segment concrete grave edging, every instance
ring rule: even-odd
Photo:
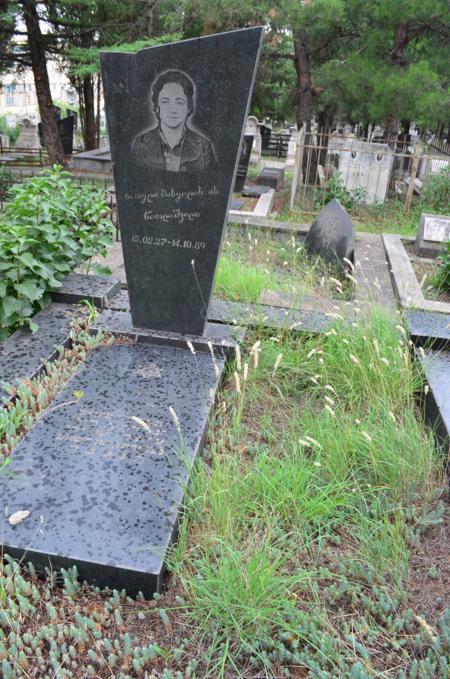
[[[416,308],[432,312],[437,312],[450,314],[450,303],[441,302],[432,300],[427,300],[424,296],[418,282],[408,255],[404,247],[400,236],[392,234],[383,234],[382,236],[384,245],[389,262],[392,281],[397,298],[403,308]]]

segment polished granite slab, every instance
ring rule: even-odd
[[[40,569],[50,565],[55,569],[76,564],[81,579],[102,587],[125,588],[131,596],[141,591],[148,597],[161,588],[166,550],[175,534],[180,508],[192,465],[203,443],[210,413],[225,364],[224,358],[173,346],[116,345],[97,349],[63,389],[51,407],[31,429],[13,453],[7,476],[0,476],[1,511],[8,516],[20,510],[30,510],[30,516],[13,528],[5,518],[2,528],[3,551],[17,558],[24,556]]]

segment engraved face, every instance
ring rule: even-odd
[[[166,83],[159,94],[158,99],[159,116],[162,125],[175,129],[183,126],[187,118],[189,111],[187,98],[181,85],[177,83]]]

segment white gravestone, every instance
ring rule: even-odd
[[[415,249],[417,254],[427,257],[436,257],[442,252],[443,246],[446,242],[450,241],[450,216],[446,216],[422,213],[415,243]]]
[[[25,118],[19,123],[20,127],[20,132],[14,147],[20,149],[37,149],[41,148],[38,131],[38,125],[28,118]]]
[[[254,137],[253,145],[250,158],[250,164],[255,165],[259,165],[261,159],[262,149],[262,139],[260,131],[260,125],[257,118],[254,116],[248,116],[247,118],[245,130],[245,135],[253,135]]]
[[[286,165],[293,166],[295,162],[297,143],[297,139],[298,135],[296,126],[291,126],[289,130],[290,138],[288,143],[288,147]]]
[[[350,139],[343,147],[340,154],[338,171],[342,176],[345,186],[349,190],[361,188],[365,190],[365,204],[383,203],[386,197],[391,172],[393,164],[393,152],[387,144],[375,144],[354,139]]]

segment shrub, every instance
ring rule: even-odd
[[[363,188],[357,188],[350,190],[346,189],[341,173],[335,171],[330,178],[323,194],[320,199],[316,203],[315,207],[318,208],[335,198],[339,200],[346,210],[352,210],[363,202],[367,191]]]
[[[445,248],[442,255],[438,256],[442,263],[436,276],[435,282],[435,286],[443,290],[450,290],[450,241],[448,241],[445,246]]]
[[[13,329],[25,324],[35,331],[37,326],[31,320],[34,313],[50,303],[50,292],[61,285],[60,281],[78,265],[96,254],[104,252],[107,244],[111,242],[113,229],[108,208],[101,191],[90,186],[80,186],[59,165],[54,168],[21,184],[14,185],[11,189],[11,201],[0,216],[0,341],[6,338]]]
[[[443,212],[449,210],[450,200],[450,165],[428,178],[423,193],[423,206],[435,212]]]

